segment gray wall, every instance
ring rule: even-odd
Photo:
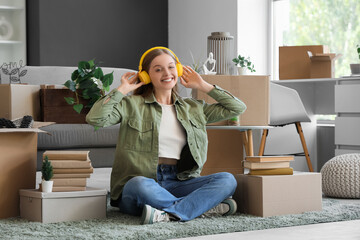
[[[28,65],[37,66],[76,66],[78,61],[94,59],[98,62],[102,62],[101,66],[108,67],[120,67],[137,69],[139,60],[143,52],[156,45],[168,46],[168,0],[156,0],[150,1],[140,0],[31,0],[27,3],[27,47]]]

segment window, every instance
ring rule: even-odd
[[[360,0],[354,0],[273,0],[273,74],[272,72],[273,79],[279,79],[279,59],[278,52],[279,46],[306,45],[328,45],[331,53],[341,53],[342,57],[338,58],[335,62],[335,77],[339,77],[351,74],[349,64],[359,62],[356,47],[360,42]]]

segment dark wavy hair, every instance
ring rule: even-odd
[[[147,72],[148,73],[149,73],[150,65],[154,58],[155,58],[160,55],[164,54],[168,54],[170,56],[174,59],[175,63],[177,63],[176,60],[175,56],[169,51],[166,49],[154,49],[145,56],[142,63],[142,70]],[[134,89],[133,95],[140,95],[144,97],[149,95],[153,92],[154,88],[152,82],[148,83],[150,84],[143,85],[135,90]],[[176,84],[173,89],[172,88],[173,93],[177,94],[177,82]]]

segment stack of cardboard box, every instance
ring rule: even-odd
[[[89,151],[44,151],[43,158],[47,156],[53,167],[53,172],[54,174],[52,179],[54,182],[53,188],[53,192],[78,191],[82,191],[86,190],[86,181],[90,176],[93,172],[93,168],[90,161],[89,156]]]

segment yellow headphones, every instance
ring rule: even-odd
[[[140,60],[139,67],[139,72],[138,76],[140,80],[146,84],[149,84],[151,81],[150,77],[146,71],[142,70],[142,64],[145,57],[148,53],[156,49],[164,49],[170,51],[174,56],[176,60],[176,67],[178,74],[179,77],[181,77],[183,73],[183,67],[176,55],[175,56],[174,52],[169,49],[165,47],[153,47],[145,52],[142,56]]]

